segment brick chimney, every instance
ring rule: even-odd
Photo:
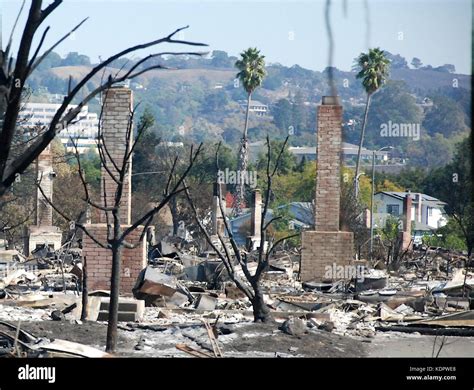
[[[328,96],[323,98],[322,103],[319,107],[318,116],[317,147],[317,171],[315,213],[315,231],[339,231],[340,197],[340,176],[342,132],[342,106],[340,105],[337,97]]]
[[[253,206],[251,214],[251,238],[260,238],[262,218],[262,201],[261,194],[259,189],[255,189],[253,193]]]
[[[401,234],[402,244],[402,250],[411,250],[412,248],[411,222],[412,198],[410,194],[407,194],[403,201],[403,231],[399,234]]]
[[[417,203],[415,220],[420,223],[422,223],[422,195],[423,194],[419,193],[415,196],[417,196]]]
[[[404,199],[403,206],[403,231],[406,232],[411,233],[411,218],[412,202],[412,198],[410,194],[407,194]]]
[[[113,87],[104,92],[104,101],[101,130],[104,137],[104,142],[109,154],[120,168],[125,154],[126,144],[126,136],[128,128],[130,124],[133,99],[132,92],[129,88],[120,86],[121,87]],[[131,172],[132,168],[130,159],[125,179],[121,204],[121,222],[125,225],[131,224]],[[101,197],[104,198],[104,180],[105,182],[105,198],[102,203],[106,202],[108,207],[113,206],[117,184],[102,166],[101,173],[103,180],[101,183]],[[113,166],[106,155],[106,160],[109,161],[108,167],[111,172],[116,172]],[[101,212],[100,223],[106,223],[106,214]],[[130,143],[134,132],[130,132]],[[109,221],[111,221],[111,215],[109,215]]]
[[[40,181],[40,186],[48,200],[52,201],[53,193],[53,161],[52,157],[51,146],[49,145],[38,157],[36,161],[37,176]],[[52,215],[52,207],[45,199],[39,189],[37,189],[36,214],[36,226],[53,226]]]
[[[225,214],[226,207],[225,190],[223,189],[224,185],[219,183],[213,183],[213,196],[211,217],[212,219],[212,234],[219,234],[223,236],[225,232],[225,226],[224,221],[225,215],[222,215],[219,203],[219,186],[220,188],[221,200],[221,204]]]
[[[300,273],[302,281],[315,280],[319,281],[336,280],[341,277],[331,272],[337,267],[347,267],[353,262],[354,240],[352,232],[340,231],[339,221],[340,209],[340,184],[342,129],[342,107],[338,97],[332,96],[327,96],[322,98],[322,103],[318,108],[317,149],[317,170],[315,212],[315,231],[306,230],[302,232],[301,267]]]

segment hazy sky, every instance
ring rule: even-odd
[[[63,55],[71,51],[77,51],[90,56],[97,63],[99,54],[104,58],[125,47],[155,39],[169,33],[179,26],[191,25],[182,38],[208,43],[210,50],[224,50],[234,55],[251,46],[256,46],[265,54],[268,62],[278,62],[287,66],[297,64],[310,69],[322,70],[327,64],[328,39],[325,31],[324,12],[325,0],[304,1],[281,0],[259,1],[228,1],[176,0],[172,1],[130,0],[66,0],[46,21],[52,27],[47,40],[50,44],[85,17],[90,17],[73,38],[65,41],[57,51]],[[410,61],[415,56],[420,58],[424,64],[438,66],[447,63],[454,64],[459,73],[469,74],[471,67],[471,2],[467,0],[368,0],[370,19],[370,47],[378,46],[395,54],[399,53]],[[343,70],[350,70],[353,59],[366,48],[366,15],[363,0],[347,0],[347,17],[343,16],[343,0],[332,0],[331,17],[335,40],[334,65]],[[17,0],[0,0],[2,16],[2,28],[4,45],[21,2]],[[159,49],[152,49],[138,54],[143,56]],[[24,26],[24,17],[20,23],[20,31]]]

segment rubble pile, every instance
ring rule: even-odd
[[[299,282],[299,263],[297,253],[281,251],[274,254],[269,268],[263,276],[261,283],[265,301],[281,332],[300,337],[314,331],[325,332],[356,338],[372,338],[379,332],[392,331],[423,334],[474,335],[473,293],[474,273],[466,265],[467,259],[461,255],[434,248],[426,248],[414,252],[395,270],[380,262],[374,262],[371,267],[365,266],[357,279],[324,280]],[[159,250],[153,250],[148,265],[140,274],[133,290],[134,297],[121,300],[119,312],[120,329],[131,330],[141,329],[164,331],[175,328],[202,328],[207,323],[227,325],[253,322],[252,304],[230,279],[220,260],[209,253],[200,257],[168,245],[161,245]],[[64,251],[59,254],[46,251],[42,257],[23,258],[15,257],[7,268],[11,271],[0,279],[0,319],[10,321],[78,321],[81,314],[82,265],[79,251]],[[108,291],[91,291],[88,302],[89,321],[106,321],[108,310]],[[30,348],[31,339],[23,342],[20,354],[51,354],[50,346]],[[0,341],[5,354],[19,353],[12,350],[11,333],[0,331]],[[175,347],[188,354],[200,355],[186,343]],[[256,264],[248,263],[249,272],[254,272]],[[217,357],[217,340],[212,351]],[[28,268],[33,262],[37,267]]]

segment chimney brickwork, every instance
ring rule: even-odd
[[[36,161],[36,166],[38,178],[40,182],[40,186],[46,197],[51,201],[53,194],[53,160],[50,144],[38,157]],[[37,189],[36,221],[36,226],[53,226],[53,221],[52,217],[53,213],[52,206],[47,202],[39,189]]]
[[[109,159],[112,159],[118,167],[122,167],[122,163],[126,150],[126,138],[128,129],[130,125],[133,101],[132,92],[129,88],[119,87],[115,87],[107,90],[104,94],[104,107],[103,109],[101,129],[104,139],[104,143],[107,150],[105,157],[108,169],[113,173],[116,173],[112,163]],[[124,183],[120,214],[121,222],[127,225],[131,223],[131,174],[132,168],[130,159]],[[113,205],[117,184],[111,177],[103,166],[100,171],[102,176],[101,185],[101,195],[103,204],[109,207]],[[106,223],[107,219],[105,213],[101,212],[100,223]],[[132,140],[133,132],[130,132],[130,143]],[[111,221],[111,215],[109,212],[109,221]],[[105,199],[104,196],[104,183],[105,185]]]
[[[407,194],[405,197],[403,203],[403,230],[404,231],[400,232],[402,243],[402,250],[411,250],[412,248],[411,222],[412,200],[411,195]]]
[[[318,280],[335,280],[337,275],[331,275],[331,270],[335,269],[334,265],[339,266],[348,266],[352,263],[354,250],[353,233],[339,230],[340,198],[341,151],[342,139],[342,109],[336,97],[323,97],[323,101],[318,110],[317,155],[317,175],[315,209],[315,231],[303,231],[302,236],[301,267],[301,281]]]
[[[25,228],[24,243],[24,252],[27,256],[38,247],[44,245],[54,250],[58,250],[61,246],[62,242],[62,234],[60,229],[53,225],[53,208],[46,199],[53,201],[53,182],[54,178],[53,161],[53,155],[51,149],[51,145],[48,145],[38,157],[36,160],[36,169],[37,179],[41,188],[45,195],[43,195],[39,188],[37,189],[35,215],[35,225]]]
[[[127,130],[130,124],[133,99],[132,91],[124,87],[113,87],[105,92],[103,112],[102,131],[107,152],[120,168],[125,154]],[[142,242],[138,242],[144,227],[140,226],[126,239],[130,243],[137,246],[133,249],[122,248],[122,259],[120,281],[120,295],[130,295],[141,270],[147,266],[147,251],[146,234]],[[83,237],[83,255],[86,259],[87,264],[89,289],[110,289],[110,282],[112,263],[112,251],[102,248],[86,235]],[[131,161],[130,161],[124,184],[124,192],[122,197],[120,218],[122,229],[126,229],[131,223]],[[117,184],[102,166],[101,194],[102,202],[109,207],[113,205]],[[106,212],[101,212],[100,223],[85,225],[89,232],[101,243],[107,242]],[[111,172],[115,172],[113,165],[109,162],[108,167]],[[109,213],[109,224],[113,221]],[[104,180],[105,182],[105,198],[104,193]],[[134,132],[130,132],[131,137]]]
[[[224,237],[225,233],[225,225],[224,220],[225,216],[223,216],[221,211],[221,207],[219,203],[219,192],[221,197],[221,204],[225,214],[226,209],[225,190],[223,189],[224,185],[220,183],[214,183],[213,188],[212,218],[212,234],[216,235],[219,234]],[[220,186],[220,191],[218,190]]]
[[[251,238],[261,238],[262,210],[262,198],[260,190],[256,189],[253,193],[253,205],[251,215]]]
[[[341,129],[342,123],[342,107],[338,105],[320,105],[318,112],[317,153],[317,174],[316,191],[315,214],[315,230],[320,231],[339,231],[340,189],[340,161],[341,155],[342,133]]]

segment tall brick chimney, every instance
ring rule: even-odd
[[[410,194],[407,194],[403,201],[403,215],[402,219],[403,223],[403,231],[400,233],[402,241],[402,250],[408,250],[412,249],[411,226],[411,218],[412,202],[412,198]]]
[[[261,238],[262,211],[262,200],[261,193],[259,189],[255,189],[253,193],[253,205],[251,215],[251,238]]]
[[[121,167],[126,148],[126,137],[127,131],[130,125],[133,100],[132,92],[129,88],[120,86],[121,87],[113,87],[104,92],[104,101],[101,130],[103,134],[105,146],[110,156],[120,168]],[[121,222],[125,225],[131,224],[131,159],[129,160],[127,172],[124,183],[120,214]],[[110,176],[103,166],[100,173],[104,181],[101,181],[101,196],[104,205],[106,201],[108,207],[113,206],[117,184]],[[115,172],[113,165],[106,155],[107,166],[111,172]],[[101,213],[100,218],[100,223],[106,223],[107,219],[105,213]],[[130,143],[134,133],[130,132]],[[105,200],[104,197],[104,182],[105,180]],[[109,215],[109,221],[111,221],[111,215]]]
[[[118,86],[105,91],[103,102],[102,129],[105,145],[109,153],[120,168],[126,151],[126,134],[130,123],[133,100],[132,92],[129,88]],[[120,279],[120,295],[132,295],[132,290],[140,273],[147,264],[147,248],[146,235],[141,238],[144,226],[138,226],[127,238],[127,242],[137,245],[133,248],[123,248]],[[108,290],[110,286],[112,263],[112,253],[109,249],[101,247],[87,235],[83,235],[83,243],[82,256],[87,259],[88,277],[88,285],[91,290]],[[125,178],[124,190],[121,206],[121,224],[124,229],[131,224],[131,160]],[[88,224],[87,229],[98,241],[103,243],[107,242],[108,232],[105,213],[100,214],[100,223]],[[106,201],[108,206],[113,206],[117,185],[103,166],[100,173],[105,181],[105,200],[102,192],[102,202]],[[116,171],[110,161],[108,166],[112,172]]]
[[[47,198],[51,201],[53,194],[53,162],[51,148],[49,144],[48,146],[38,157],[36,161],[36,167],[38,178],[40,180],[40,186]],[[39,189],[37,189],[36,212],[36,226],[53,226],[52,213],[52,206],[47,202]]]
[[[342,109],[338,97],[332,96],[323,97],[322,103],[318,108],[317,153],[317,170],[315,212],[315,231],[303,231],[302,236],[301,265],[301,281],[318,280],[333,280],[340,279],[340,275],[335,275],[333,270],[339,267],[345,267],[351,265],[354,251],[353,232],[340,231],[339,221],[340,209],[340,186],[342,127]]]
[[[55,174],[53,170],[53,158],[50,144],[36,159],[36,169],[37,179],[40,180],[40,187],[45,195],[44,197],[39,188],[37,189],[35,215],[35,225],[31,226],[25,227],[24,242],[24,253],[28,256],[34,250],[40,246],[45,245],[53,250],[57,250],[61,247],[62,239],[62,234],[59,228],[53,225],[53,208],[46,199],[52,202],[53,194],[53,182]]]
[[[417,193],[416,198],[417,196],[417,207],[415,208],[416,212],[415,220],[420,223],[422,223],[422,195],[421,193]]]
[[[322,104],[319,108],[318,115],[317,150],[317,171],[315,213],[315,231],[339,231],[340,197],[340,176],[342,133],[342,106],[340,106],[337,98],[333,97],[323,97]]]
[[[224,221],[225,215],[222,214],[219,203],[219,188],[220,186],[221,202],[224,213],[226,209],[225,190],[223,190],[224,185],[220,183],[214,183],[213,188],[213,199],[211,216],[212,220],[212,234],[219,234],[224,237],[225,230],[225,226]]]
[[[410,194],[407,194],[404,199],[403,206],[403,231],[406,232],[411,233],[411,218],[412,202],[412,198]]]

